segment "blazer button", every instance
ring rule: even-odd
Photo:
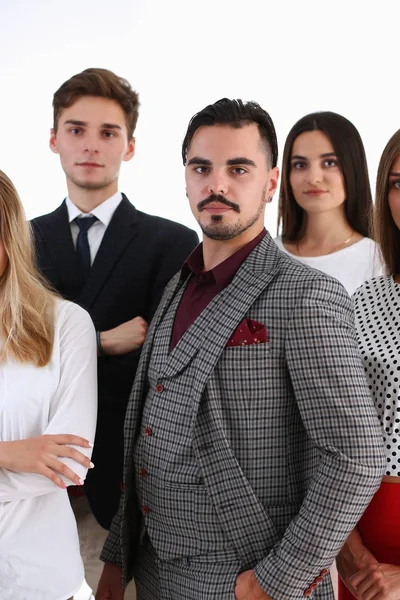
[[[146,477],[148,473],[147,469],[143,468],[140,471],[140,475],[142,478]]]
[[[152,436],[153,432],[151,427],[146,427],[144,431],[144,435],[148,437],[151,436]]]
[[[150,507],[147,505],[143,505],[142,508],[142,512],[144,515],[148,515],[151,511]]]
[[[156,392],[160,393],[164,391],[164,386],[161,384],[157,384],[155,388],[156,390]]]

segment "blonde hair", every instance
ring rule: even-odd
[[[49,290],[36,269],[33,254],[33,247],[30,226],[26,219],[20,198],[14,186],[8,177],[0,170],[0,241],[3,245],[7,258],[7,265],[0,277],[0,333],[1,345],[0,363],[12,358],[21,363],[33,363],[41,367],[49,363],[53,347],[54,329],[54,306],[56,294]]]
[[[383,152],[379,163],[377,175],[374,217],[374,232],[375,238],[380,247],[381,252],[389,275],[396,274],[400,274],[400,232],[392,216],[388,200],[389,186],[389,176],[395,159],[400,153],[400,129],[389,140]]]

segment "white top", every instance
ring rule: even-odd
[[[0,467],[0,600],[64,600],[74,595],[85,580],[75,519],[70,504],[67,492],[42,475],[14,472]],[[73,433],[94,442],[97,411],[96,344],[94,328],[89,314],[74,303],[57,300],[54,345],[51,361],[44,367],[10,361],[0,367],[0,441],[20,440],[43,434]],[[61,459],[84,480],[87,470],[69,459]],[[91,456],[91,449],[77,448],[81,452]],[[71,486],[71,481],[63,477],[65,484]]]
[[[122,200],[122,194],[118,192],[100,204],[89,213],[82,213],[78,207],[74,204],[68,196],[66,199],[66,203],[74,246],[76,247],[77,239],[79,232],[79,227],[74,219],[78,217],[83,218],[93,216],[97,217],[98,221],[95,221],[88,231],[88,240],[90,251],[91,263],[92,265],[106,230],[116,209]]]
[[[274,241],[281,250],[303,264],[321,271],[332,276],[341,282],[351,296],[356,289],[366,281],[374,277],[381,276],[384,272],[384,268],[380,258],[379,251],[377,244],[369,238],[364,238],[358,242],[348,247],[330,254],[314,257],[306,257],[294,255],[287,250],[282,242],[281,236],[277,236]]]
[[[387,460],[386,475],[400,476],[400,320],[399,316],[400,306],[400,284],[395,283],[393,277],[378,277],[368,282],[359,289],[353,297],[355,310],[357,334],[360,349],[368,382],[383,431]]]

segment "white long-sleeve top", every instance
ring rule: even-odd
[[[94,442],[97,410],[96,344],[94,326],[87,312],[73,303],[57,300],[55,310],[55,324],[54,345],[50,363],[44,367],[10,361],[0,367],[0,442],[24,439],[44,434],[75,434]],[[0,467],[0,600],[64,600],[74,595],[83,583],[84,575],[76,524],[67,493],[45,477],[37,474],[16,473]],[[69,459],[60,459],[84,480],[86,469]],[[91,456],[91,449],[76,448],[81,452]],[[63,478],[66,485],[73,485],[70,480]]]

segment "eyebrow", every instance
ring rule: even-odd
[[[328,153],[324,153],[319,156],[322,158],[336,156],[336,153],[334,152],[330,152]],[[300,159],[307,160],[307,158],[303,156],[299,155],[293,155],[291,158],[291,160],[296,159]]]
[[[398,172],[392,172],[388,174],[390,175],[388,176],[393,177],[400,177],[400,173]]]
[[[69,124],[79,126],[87,126],[88,123],[83,121],[73,119],[69,119],[64,122],[64,126]],[[116,129],[121,130],[122,128],[118,124],[108,123],[104,123],[100,126],[103,128],[110,129]]]
[[[229,166],[239,165],[239,164],[251,166],[256,167],[255,162],[250,159],[243,157],[236,157],[226,161],[226,165]],[[212,166],[212,161],[199,157],[194,157],[187,162],[188,166],[193,164],[198,165]]]

